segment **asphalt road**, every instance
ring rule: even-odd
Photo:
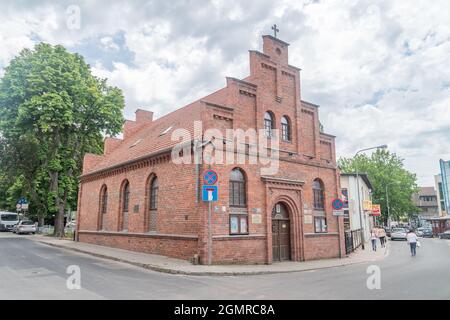
[[[32,241],[28,235],[17,236],[7,233],[0,233],[0,299],[259,299],[450,299],[450,240],[424,239],[416,257],[411,257],[406,242],[391,242],[389,254],[384,260],[374,263],[379,267],[381,288],[369,290],[366,284],[369,276],[367,269],[370,263],[304,272],[281,274],[246,276],[190,276],[165,274],[143,269],[126,264],[97,258],[91,256],[52,247]],[[81,289],[69,289],[66,284],[69,276],[67,268],[73,265],[78,266],[80,271]]]

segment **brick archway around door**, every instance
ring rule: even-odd
[[[272,211],[277,203],[283,203],[286,207],[289,215],[290,229],[290,238],[291,260],[294,261],[304,261],[304,250],[303,246],[304,242],[303,228],[302,197],[302,185],[305,184],[301,181],[273,179],[266,179],[266,202],[267,236],[267,263],[269,264],[273,263],[272,241]]]

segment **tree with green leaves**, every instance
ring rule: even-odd
[[[400,220],[408,217],[412,217],[419,211],[412,200],[412,195],[418,191],[417,180],[416,175],[408,171],[404,168],[403,159],[387,150],[378,149],[377,151],[368,156],[364,154],[359,154],[352,158],[342,158],[338,160],[338,165],[342,173],[367,173],[370,181],[373,187],[372,194],[372,200],[374,204],[380,204],[382,209],[382,216],[385,223],[388,218],[386,187],[388,193],[390,212],[390,218],[393,220]]]
[[[63,46],[40,43],[33,50],[25,49],[11,61],[0,81],[0,132],[2,153],[0,159],[3,168],[0,174],[0,178],[9,183],[6,193],[15,198],[20,193],[29,197],[34,210],[42,215],[49,214],[55,216],[55,236],[62,236],[64,232],[64,214],[67,209],[76,208],[78,177],[81,173],[82,160],[86,152],[101,153],[103,148],[103,139],[105,135],[113,136],[119,133],[123,124],[124,97],[120,89],[107,85],[106,79],[100,79],[92,75],[90,67],[79,54],[68,52]],[[10,199],[6,202],[16,201],[18,199]]]

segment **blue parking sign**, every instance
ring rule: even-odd
[[[218,187],[216,186],[207,185],[203,185],[202,190],[202,201],[209,202],[214,202],[218,200]]]

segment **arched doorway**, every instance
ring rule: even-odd
[[[274,207],[272,211],[272,245],[273,261],[283,261],[291,259],[290,234],[290,226],[289,213],[287,207],[283,203],[279,202]]]

